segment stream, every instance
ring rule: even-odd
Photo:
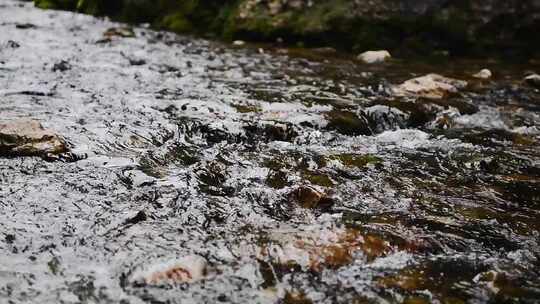
[[[0,303],[468,303],[540,303],[540,90],[523,83],[524,72],[540,70],[539,61],[520,64],[489,59],[393,60],[385,64],[365,65],[348,55],[321,49],[310,50],[259,44],[234,45],[152,30],[143,25],[130,28],[103,18],[34,8],[31,2],[0,0],[0,122],[30,117],[63,136],[80,160],[73,162],[49,162],[37,157],[0,157]],[[441,100],[394,97],[390,86],[430,72],[468,81],[468,88]],[[136,274],[186,256],[200,256],[207,264],[202,278],[188,282],[139,282]],[[487,67],[495,74],[487,81],[470,76]]]

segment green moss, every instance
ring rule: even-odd
[[[317,185],[325,187],[331,187],[335,186],[335,184],[333,180],[327,175],[323,173],[318,173],[306,170],[307,171],[304,171],[302,175],[304,179],[308,180],[311,184]]]
[[[163,18],[158,27],[167,29],[175,32],[182,33],[189,32],[193,30],[193,26],[183,13],[174,13],[176,14],[169,15]]]
[[[44,9],[54,9],[71,10],[75,10],[77,5],[77,1],[75,0],[35,0],[34,2],[36,7],[38,7]]]
[[[337,0],[333,1],[325,1],[317,4],[311,9],[298,11],[290,18],[293,24],[293,28],[294,32],[299,34],[306,33],[320,33],[331,30],[333,26],[347,18],[351,10],[351,1],[341,0]]]

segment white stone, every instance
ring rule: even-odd
[[[483,69],[477,73],[473,75],[473,77],[481,79],[488,79],[492,77],[492,72],[488,69]]]
[[[421,97],[431,99],[441,99],[448,96],[450,94],[459,92],[460,89],[464,89],[467,85],[466,81],[449,78],[436,74],[429,74],[424,76],[408,80],[401,84],[393,88],[393,93],[398,96]]]
[[[245,41],[239,40],[235,40],[234,42],[233,40],[233,45],[236,46],[243,46],[245,45]]]
[[[391,56],[389,52],[385,50],[382,50],[378,51],[367,51],[359,55],[358,55],[357,59],[365,63],[370,64],[385,62],[391,58]]]

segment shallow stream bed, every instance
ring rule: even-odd
[[[522,82],[524,73],[540,69],[538,62],[519,65],[490,60],[457,60],[423,63],[397,59],[381,65],[366,66],[348,57],[315,51],[249,45],[238,47],[136,27],[132,31],[110,21],[66,12],[38,10],[27,2],[0,0],[0,122],[23,118],[35,119],[64,137],[80,160],[76,162],[48,162],[38,157],[0,158],[0,303],[506,303],[540,303],[540,91]],[[468,88],[440,100],[393,97],[391,86],[431,72],[469,81]],[[133,276],[143,270],[196,254],[208,263],[203,277],[191,282],[139,283]],[[495,76],[488,81],[471,78],[482,68],[490,68]]]

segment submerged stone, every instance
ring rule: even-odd
[[[33,156],[50,157],[68,152],[68,148],[66,142],[61,137],[50,130],[45,129],[37,120],[21,119],[4,123],[0,123],[0,155],[9,156]]]
[[[301,207],[309,209],[327,209],[333,206],[335,204],[335,200],[325,194],[318,191],[311,187],[305,186],[301,186],[294,190],[290,195],[291,198],[298,203]]]
[[[151,265],[149,267],[138,270],[133,273],[131,277],[131,281],[136,284],[151,285],[170,285],[182,283],[191,283],[202,279],[206,276],[207,262],[203,257],[196,255],[190,255],[184,257]]]
[[[421,97],[429,99],[441,99],[457,93],[466,87],[468,83],[465,81],[454,79],[435,74],[429,74],[424,76],[408,80],[393,88],[393,92],[396,96],[417,97]]]

